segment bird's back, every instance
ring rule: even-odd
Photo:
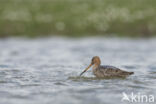
[[[94,73],[95,76],[98,77],[125,77],[129,75],[134,74],[133,72],[128,72],[115,67],[113,66],[106,65],[102,66],[99,66]]]

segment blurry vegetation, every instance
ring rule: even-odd
[[[120,36],[143,37],[147,37],[156,35],[156,0],[0,0],[0,37],[15,36],[30,36],[28,37],[42,36],[55,35],[76,36],[97,35],[97,34],[101,35],[110,36],[108,35],[115,36]]]

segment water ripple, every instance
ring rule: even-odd
[[[21,104],[49,104],[53,102],[56,104],[96,104],[94,103],[103,104],[108,104],[121,103],[122,92],[136,92],[134,93],[140,92],[146,94],[152,94],[156,95],[156,65],[156,45],[156,40],[152,39],[147,42],[143,39],[139,40],[107,38],[95,38],[73,39],[56,38],[40,39],[13,39],[9,38],[11,39],[0,40],[0,43],[5,43],[4,45],[0,45],[1,52],[0,53],[0,96],[1,98],[0,103],[7,104],[17,104],[18,101]],[[92,74],[91,69],[87,72],[81,77],[78,76],[90,63],[92,56],[96,55],[100,56],[103,64],[109,65],[113,65],[120,68],[124,69],[128,71],[133,71],[136,73],[134,75],[126,78],[109,78],[101,79],[95,78]],[[124,102],[124,104],[130,104],[125,102]]]

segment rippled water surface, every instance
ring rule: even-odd
[[[43,39],[0,39],[0,104],[123,104],[130,104],[128,101],[121,102],[123,92],[130,94],[133,92],[136,94],[141,93],[141,94],[152,95],[156,96],[156,39],[150,39],[146,40],[142,39],[137,40],[127,39],[94,38],[74,39],[55,38]],[[81,78],[77,76],[87,67],[90,62],[92,57],[96,55],[100,56],[102,61],[103,65],[112,65],[128,71],[133,71],[136,73],[128,78],[122,79],[96,79],[92,74],[91,70],[87,71]]]

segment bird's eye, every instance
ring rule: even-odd
[[[92,63],[94,60],[95,59],[92,59]]]

